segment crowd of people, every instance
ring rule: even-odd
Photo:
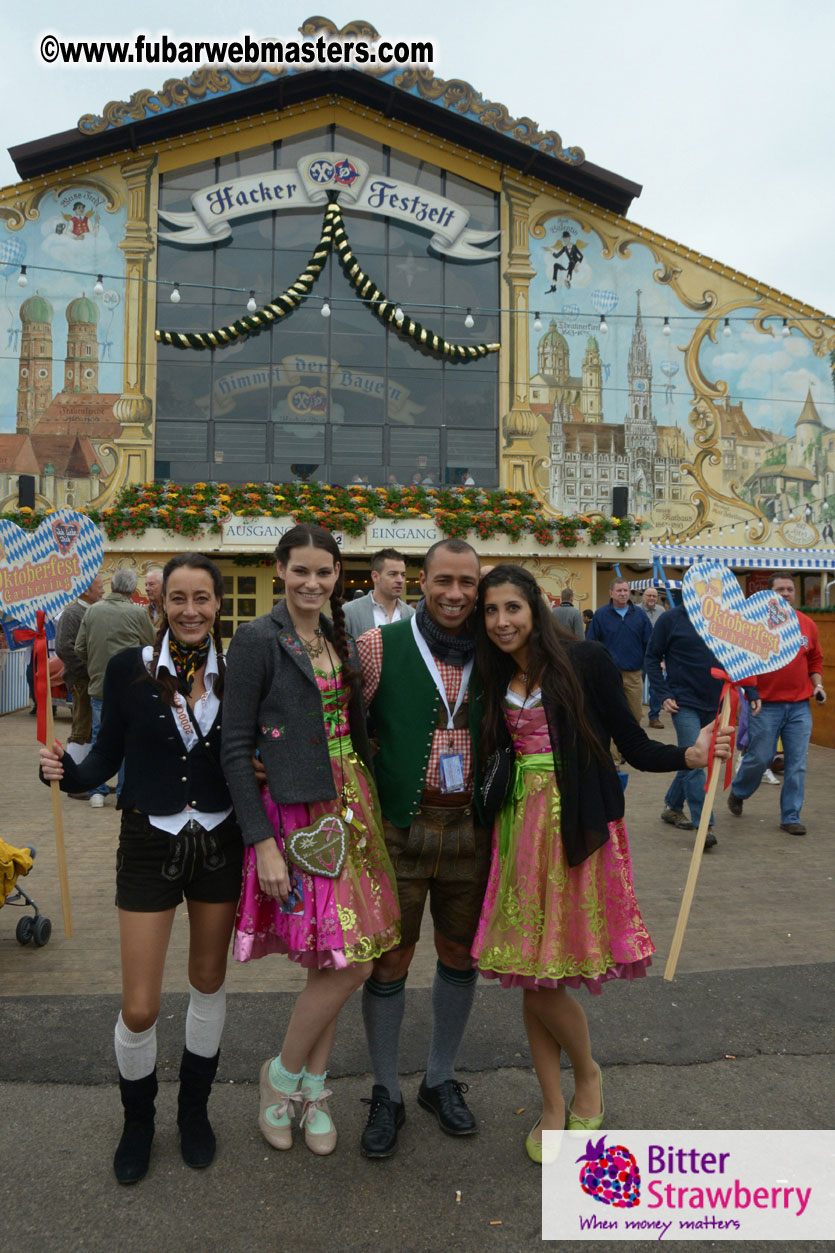
[[[454,1068],[480,976],[523,989],[523,1022],[541,1091],[541,1114],[526,1139],[528,1157],[542,1162],[544,1130],[596,1131],[604,1122],[603,1080],[576,988],[598,995],[607,981],[643,977],[654,950],[634,893],[622,784],[611,753],[639,770],[676,773],[665,800],[665,820],[683,826],[685,799],[698,822],[696,785],[712,753],[729,758],[733,733],[713,728],[712,692],[702,679],[711,656],[679,608],[649,618],[657,603],[631,604],[628,584],[618,578],[585,632],[569,588],[554,613],[531,572],[509,563],[482,570],[475,550],[462,539],[441,540],[424,555],[417,607],[404,601],[406,566],[402,555],[389,548],[371,558],[371,591],[344,606],[341,552],[329,531],[308,524],[292,527],[275,551],[284,596],[267,615],[240,626],[225,657],[219,628],[224,584],[216,564],[199,554],[169,560],[145,609],[131,605],[125,571],[117,571],[108,597],[94,584],[68,619],[61,646],[87,666],[72,683],[98,703],[100,729],[84,759],[55,743],[40,752],[41,777],[71,793],[93,793],[119,770],[121,823],[115,880],[124,984],[114,1043],[125,1119],[113,1166],[119,1183],[136,1183],[148,1170],[155,1125],[156,1037],[164,963],[176,908],[186,899],[190,924],[189,995],[177,1114],[183,1159],[195,1169],[210,1165],[217,1145],[207,1110],[226,1014],[226,962],[231,939],[239,962],[281,953],[307,971],[288,1023],[270,1025],[276,1044],[260,1069],[258,1125],[265,1140],[278,1151],[293,1148],[296,1119],[313,1154],[330,1155],[338,1142],[327,1072],[341,1008],[359,989],[373,1083],[359,1150],[368,1158],[390,1157],[407,1114],[399,1077],[399,1045],[406,1013],[406,985],[428,901],[436,959],[430,1041],[417,1101],[449,1136],[472,1136],[478,1125]],[[824,699],[816,637],[808,631],[806,651],[789,676],[751,698],[772,705],[762,745],[755,734],[728,804],[735,814],[756,786],[755,772],[781,734],[793,782],[784,784],[784,830],[799,825],[800,752],[809,695]],[[677,745],[651,740],[640,725],[643,670],[675,725]],[[574,1091],[566,1106],[559,1080],[563,1051],[571,1064]]]

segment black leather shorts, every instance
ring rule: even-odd
[[[210,831],[200,828],[192,833],[185,831],[173,835],[152,826],[147,815],[131,811],[123,811],[117,858],[116,891],[116,907],[133,912],[159,912],[176,907],[184,899],[214,903],[236,901],[241,892],[243,847],[240,831],[233,813]]]

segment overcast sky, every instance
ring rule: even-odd
[[[835,5],[831,0],[707,0],[681,7],[666,0],[598,0],[592,7],[546,0],[511,5],[505,0],[486,0],[470,5],[428,0],[409,6],[379,0],[317,1],[317,8],[340,26],[352,18],[367,18],[385,38],[431,37],[435,44],[435,76],[467,79],[485,96],[560,133],[565,144],[582,148],[590,161],[644,185],[629,218],[829,313],[835,313],[835,248],[833,244],[833,160]],[[0,186],[18,180],[6,148],[74,127],[80,115],[186,72],[180,68],[154,66],[89,70],[42,65],[36,56],[40,35],[50,31],[63,38],[128,38],[138,29],[179,39],[232,38],[246,30],[255,36],[291,39],[314,6],[253,0],[235,8],[209,0],[182,0],[174,7],[159,0],[144,0],[141,26],[119,12],[43,0],[31,10],[19,5],[6,25],[4,71],[0,83]]]

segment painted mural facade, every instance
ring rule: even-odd
[[[125,228],[124,198],[111,195],[105,187],[80,184],[48,191],[29,210],[24,221],[6,214],[0,239],[3,338],[6,350],[0,361],[0,499],[16,491],[13,475],[26,472],[37,477],[41,495],[57,506],[82,507],[99,494],[101,485],[113,475],[118,460],[112,445],[121,430],[113,410],[122,390],[124,351],[124,283],[118,279],[96,285],[99,274],[119,274],[125,269],[119,247]],[[25,265],[25,286],[18,283]]]
[[[0,193],[0,281],[2,285],[2,331],[6,350],[0,357],[0,509],[17,502],[18,475],[30,475],[35,479],[36,507],[82,507],[105,502],[124,483],[148,475],[152,451],[151,398],[152,355],[148,353],[149,314],[146,277],[152,244],[150,234],[149,160],[125,162],[94,176],[64,171],[46,188],[23,184]]]
[[[521,390],[525,400],[505,416],[506,459],[518,485],[532,485],[551,508],[564,513],[613,510],[613,488],[626,489],[627,511],[643,518],[648,539],[696,539],[705,544],[762,542],[793,547],[832,546],[835,517],[835,391],[830,358],[835,338],[820,316],[732,271],[609,215],[568,209],[555,198],[548,206],[537,196],[527,211],[529,279],[526,293],[528,340]]]
[[[221,478],[231,482],[296,473],[338,481],[464,483],[532,490],[547,513],[611,514],[617,500],[646,523],[643,538],[835,548],[835,399],[830,358],[835,346],[833,320],[625,219],[458,147],[351,105],[311,100],[302,114],[262,113],[246,124],[196,132],[176,147],[150,145],[101,169],[78,168],[0,192],[0,315],[5,351],[0,358],[0,509],[15,503],[18,474],[35,475],[39,506],[106,504],[122,485],[167,473],[180,482]],[[240,315],[240,298],[218,293],[270,284],[275,292],[295,278],[319,233],[324,197],[315,188],[326,164],[336,178],[343,161],[356,255],[408,309],[410,300],[449,337],[499,339],[499,356],[484,366],[452,368],[366,323],[363,307],[337,301],[327,326],[317,306],[300,309],[274,330],[215,353],[184,353],[154,345],[155,326],[204,331]],[[298,183],[292,208],[265,203],[263,188],[281,174]],[[441,101],[444,84],[426,71],[420,80],[401,73],[394,86]],[[205,273],[203,296],[184,285],[182,304],[171,307],[167,296],[177,275]],[[560,143],[553,154],[576,164],[583,154]],[[366,433],[350,455],[342,450],[350,430]],[[488,116],[466,83],[474,121]],[[215,204],[236,220],[219,233]],[[106,112],[86,129],[118,126]],[[387,184],[403,195],[386,213]],[[475,330],[463,330],[463,310],[473,309]],[[321,137],[329,126],[338,138],[324,151]],[[409,223],[420,205],[430,219]]]

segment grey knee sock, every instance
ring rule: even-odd
[[[433,1027],[426,1076],[426,1085],[433,1087],[454,1077],[455,1058],[466,1028],[473,1002],[478,975],[476,970],[460,971],[444,966],[439,959],[432,989]]]
[[[362,1012],[369,1054],[376,1083],[386,1088],[392,1101],[402,1101],[398,1072],[399,1038],[405,1006],[405,990],[406,976],[390,983],[379,982],[372,977],[364,983],[362,1001]]]

